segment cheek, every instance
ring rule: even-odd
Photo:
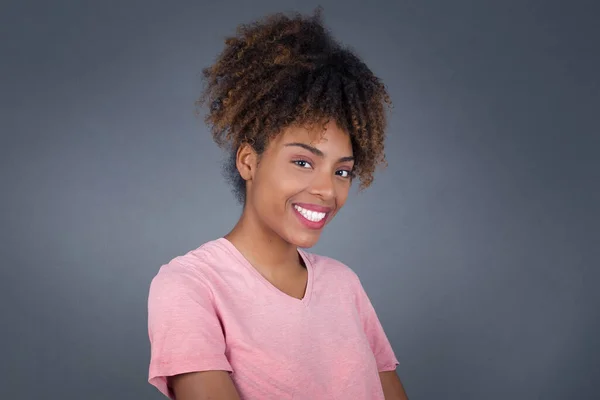
[[[273,167],[273,171],[268,175],[270,175],[268,179],[272,181],[272,185],[278,187],[281,193],[295,194],[307,187],[310,183],[310,179],[311,175],[309,171],[305,171],[300,168],[287,163],[281,163]]]
[[[270,212],[281,210],[285,207],[287,200],[303,190],[306,184],[303,174],[285,166],[278,165],[272,167],[267,171],[263,170],[256,176],[256,189],[260,192],[258,196],[263,205],[268,205]]]
[[[344,205],[348,197],[351,185],[350,182],[341,182],[338,186],[336,190],[336,199],[337,207],[340,208]]]

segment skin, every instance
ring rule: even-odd
[[[267,280],[284,293],[297,298],[304,297],[307,280],[307,271],[302,264],[297,251],[297,247],[308,248],[315,246],[323,229],[310,229],[302,223],[294,208],[295,203],[313,204],[330,208],[325,219],[328,224],[346,202],[352,182],[351,173],[354,163],[351,141],[348,134],[332,123],[328,123],[324,133],[292,125],[270,141],[264,153],[260,156],[248,145],[241,146],[237,154],[237,169],[246,182],[246,202],[241,218],[231,232],[225,236]],[[239,396],[227,371],[207,371],[179,375],[171,379],[171,385],[178,400],[238,400]],[[408,400],[396,371],[380,372],[380,378],[386,400]]]

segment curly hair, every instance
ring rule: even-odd
[[[225,48],[212,66],[203,69],[204,89],[197,106],[209,105],[205,120],[210,127],[214,140],[219,146],[231,150],[223,172],[233,186],[233,192],[241,203],[245,203],[245,182],[240,176],[235,164],[235,156],[240,144],[249,143],[260,156],[270,140],[291,124],[312,127],[316,124],[333,121],[350,136],[355,159],[354,175],[359,177],[361,190],[372,184],[374,171],[378,165],[386,166],[384,150],[386,119],[385,107],[392,104],[384,84],[353,51],[337,42],[323,25],[320,7],[311,16],[277,13],[251,23],[238,26],[236,35],[225,40]]]

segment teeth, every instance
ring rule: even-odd
[[[300,212],[303,217],[313,222],[318,222],[322,220],[326,215],[326,213],[311,211],[295,205],[294,208],[299,212]]]

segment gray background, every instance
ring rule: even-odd
[[[599,6],[592,1],[439,1],[323,1],[325,20],[339,39],[353,46],[388,86],[396,105],[391,116],[388,145],[389,168],[379,174],[372,189],[352,197],[314,251],[344,260],[360,275],[401,362],[399,371],[411,399],[586,399],[600,398],[600,325],[598,308],[600,193],[600,50]],[[1,334],[0,399],[161,399],[157,391],[146,383],[149,349],[146,324],[147,285],[162,263],[229,231],[240,212],[220,174],[220,155],[192,105],[200,90],[200,69],[212,62],[237,24],[278,10],[312,11],[316,1],[142,1],[3,1],[0,11],[1,197]]]

